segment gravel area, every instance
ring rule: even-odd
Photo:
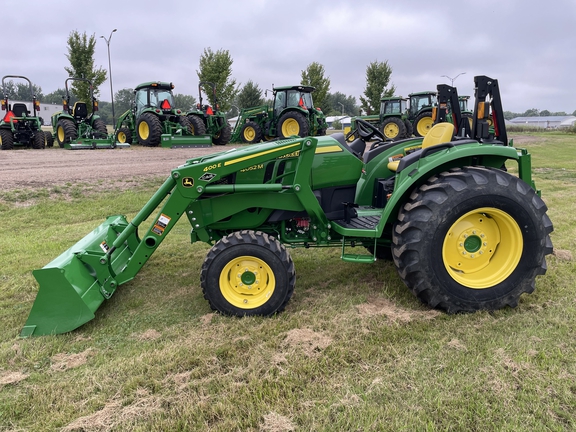
[[[134,182],[135,178],[167,177],[172,169],[181,165],[188,159],[195,157],[232,149],[234,145],[175,149],[161,148],[132,147],[125,149],[69,150],[58,148],[48,148],[43,150],[21,149],[0,152],[0,191],[33,188],[48,188],[67,184],[88,183],[103,180],[110,180],[117,184],[123,181]]]

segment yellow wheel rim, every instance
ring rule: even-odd
[[[417,127],[418,132],[421,136],[425,136],[431,128],[433,125],[433,121],[432,117],[424,117],[418,122]]]
[[[64,142],[65,136],[65,132],[63,127],[62,126],[58,126],[57,131],[57,136],[60,143]]]
[[[255,129],[252,127],[249,126],[244,129],[244,137],[246,141],[252,141],[255,139],[256,133]]]
[[[264,261],[258,258],[251,256],[240,256],[230,261],[223,269],[220,275],[219,282],[221,292],[223,296],[229,303],[238,308],[245,309],[253,309],[264,305],[271,297],[275,289],[275,279],[274,274],[270,266]]]
[[[150,131],[147,122],[143,121],[139,124],[138,131],[139,129],[139,136],[144,140],[145,140],[149,137]]]
[[[512,273],[519,263],[523,249],[523,242],[522,233],[516,221],[508,214],[498,209],[486,207],[471,211],[458,219],[450,228],[443,243],[442,256],[445,267],[451,277],[460,284],[469,288],[478,289],[490,288],[505,280]]]
[[[399,126],[394,123],[388,123],[384,128],[384,135],[388,138],[395,138],[398,136],[399,132]]]
[[[126,141],[126,134],[123,132],[119,132],[117,138],[119,143],[125,143]]]
[[[299,135],[300,130],[299,123],[294,119],[288,119],[282,123],[282,132],[283,136],[288,137],[294,135]]]

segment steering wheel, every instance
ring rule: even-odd
[[[370,141],[375,137],[380,139],[381,141],[385,140],[383,133],[374,125],[362,119],[356,119],[356,128],[360,137],[365,141]]]

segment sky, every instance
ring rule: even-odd
[[[240,86],[251,80],[263,90],[278,86],[300,84],[302,71],[314,61],[322,64],[331,83],[329,91],[356,97],[357,103],[366,86],[366,68],[372,62],[388,62],[392,69],[391,82],[396,88],[396,94],[406,97],[409,93],[436,89],[437,83],[454,84],[460,95],[474,95],[474,75],[484,75],[498,79],[504,110],[521,113],[531,108],[571,114],[576,110],[576,86],[573,81],[576,62],[576,0],[558,0],[547,2],[532,0],[447,0],[440,2],[425,0],[330,0],[214,0],[201,2],[194,0],[140,1],[102,0],[94,1],[30,0],[2,16],[3,43],[0,52],[0,75],[25,75],[46,94],[63,87],[67,74],[67,38],[72,31],[96,36],[95,66],[109,70],[107,39],[115,28],[109,44],[113,93],[149,81],[169,81],[175,84],[174,92],[198,97],[198,77],[199,59],[205,49],[228,50],[233,60],[232,76]],[[110,80],[100,86],[100,101],[111,101]]]

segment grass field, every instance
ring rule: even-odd
[[[199,271],[209,246],[189,243],[189,225],[182,220],[138,275],[98,310],[96,318],[71,334],[24,339],[18,337],[38,290],[30,271],[42,267],[102,222],[109,213],[135,215],[155,189],[149,184],[136,190],[85,194],[80,190],[11,191],[0,195],[0,214],[4,227],[1,235],[0,266],[0,431],[410,431],[566,431],[576,429],[576,270],[573,258],[576,247],[574,204],[576,197],[576,136],[564,134],[535,134],[524,146],[532,152],[534,176],[556,230],[551,235],[557,254],[548,257],[548,273],[538,278],[536,292],[522,297],[519,307],[490,313],[450,315],[427,309],[403,286],[392,263],[380,260],[374,265],[344,263],[339,258],[340,250],[291,250],[297,272],[296,292],[285,312],[271,318],[230,318],[211,313],[199,287]]]

